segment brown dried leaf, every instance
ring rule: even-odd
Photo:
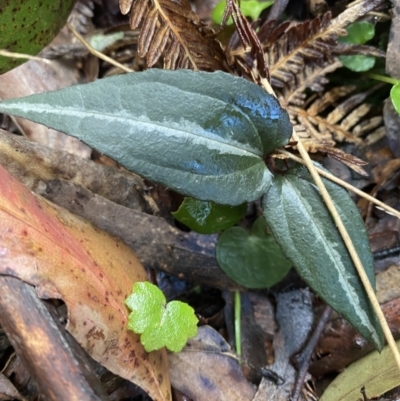
[[[0,273],[13,276],[34,285],[39,296],[46,299],[50,298],[63,299],[68,308],[68,322],[67,329],[94,359],[116,374],[141,386],[156,401],[167,401],[171,400],[166,352],[162,350],[148,354],[144,350],[137,335],[126,329],[128,314],[123,302],[131,291],[134,282],[146,280],[147,274],[136,257],[128,247],[120,241],[102,232],[61,208],[52,206],[41,198],[35,196],[0,166],[0,181],[3,185],[0,200]]]
[[[254,398],[255,391],[253,387],[245,378],[236,357],[231,351],[230,347],[220,335],[219,333],[209,326],[203,326],[199,328],[198,334],[195,338],[189,339],[186,347],[179,353],[170,354],[169,357],[171,380],[173,387],[178,389],[195,400],[222,401],[250,401]]]
[[[130,14],[130,25],[133,30],[141,26],[138,45],[138,53],[140,57],[146,57],[147,66],[151,67],[164,55],[164,69],[188,68],[199,70],[213,71],[223,69],[225,57],[218,42],[210,36],[211,32],[200,20],[192,10],[188,0],[120,0],[120,9],[123,14]]]

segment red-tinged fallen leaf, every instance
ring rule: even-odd
[[[123,302],[131,292],[134,281],[146,281],[146,274],[142,266],[130,249],[120,241],[97,229],[63,209],[57,207],[34,195],[0,166],[0,273],[15,276],[35,286],[38,294],[42,298],[58,298],[63,300],[68,308],[68,330],[94,359],[114,373],[135,383],[141,387],[156,401],[167,401],[171,399],[166,352],[162,350],[148,354],[144,350],[137,336],[126,329],[128,314]]]

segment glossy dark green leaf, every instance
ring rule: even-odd
[[[149,70],[141,73],[135,73],[99,80],[91,84],[81,85],[19,99],[12,99],[0,102],[0,111],[26,118],[46,125],[78,138],[99,151],[113,158],[129,169],[152,181],[158,182],[177,191],[201,200],[209,200],[222,204],[236,205],[259,198],[270,186],[271,174],[265,166],[263,159],[265,151],[263,144],[269,131],[261,126],[262,120],[271,130],[271,142],[276,144],[277,130],[282,120],[287,132],[290,127],[287,116],[274,99],[255,84],[222,72],[213,73],[182,71]]]
[[[302,167],[296,167],[285,174],[274,177],[273,184],[262,200],[264,214],[268,224],[286,256],[292,263],[302,277],[318,295],[349,321],[364,337],[374,343],[377,348],[382,348],[383,340],[381,329],[351,259],[338,231],[320,195],[307,170]],[[373,259],[366,230],[356,206],[346,191],[328,180],[323,180],[340,214],[364,266],[371,283],[375,286]]]
[[[22,1],[12,0],[0,0],[0,49],[5,49],[12,52],[35,55],[47,45],[57,34],[64,25],[74,4],[74,0],[53,1],[55,0],[26,0]],[[25,59],[20,59],[0,57],[0,74],[12,69],[26,61]]]
[[[236,206],[222,205],[209,201],[202,201],[191,198],[185,198],[178,210],[172,214],[177,220],[196,232],[203,234],[213,234],[224,230],[236,224],[244,215],[247,209],[247,205],[246,203]]]
[[[240,227],[232,227],[222,233],[218,240],[216,253],[218,262],[220,266],[226,274],[239,284],[249,288],[269,288],[281,280],[289,271],[291,264],[284,256],[279,246],[272,235],[268,232],[268,228],[264,218],[260,217],[255,223],[250,234],[244,229]]]
[[[264,156],[276,149],[287,144],[292,134],[292,126],[288,114],[280,105],[275,97],[267,93],[261,87],[241,78],[237,77],[221,72],[208,73],[202,72],[192,72],[191,70],[167,71],[153,70],[146,71],[146,75],[135,73],[134,78],[136,82],[151,81],[171,85],[184,91],[199,94],[223,101],[241,110],[249,118],[256,128],[262,144]],[[196,109],[199,113],[203,112],[198,109],[195,104],[190,105]]]

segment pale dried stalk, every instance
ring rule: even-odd
[[[389,206],[368,194],[362,191],[348,183],[340,179],[332,174],[321,169],[317,167],[315,167],[317,171],[320,175],[341,186],[353,192],[359,196],[374,204],[381,209],[390,214],[400,219],[400,212],[397,210]],[[306,165],[305,161],[299,157],[298,157],[287,151],[282,149],[279,149],[276,151],[282,154],[302,165]]]
[[[86,48],[91,54],[97,57],[126,72],[133,72],[135,71],[131,69],[127,67],[126,67],[113,59],[98,51],[91,46],[75,29],[71,24],[67,23],[66,25],[68,28],[73,34]]]
[[[41,57],[29,55],[29,54],[11,52],[5,49],[0,49],[0,56],[6,57],[9,58],[20,59],[33,60],[42,62],[47,63],[51,63],[51,61],[47,59]]]

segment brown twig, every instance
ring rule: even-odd
[[[330,306],[326,306],[322,315],[315,329],[306,346],[300,354],[296,355],[295,361],[298,366],[297,378],[294,386],[292,394],[291,401],[298,401],[308,369],[312,354],[324,329],[327,322],[330,316],[332,310]]]

